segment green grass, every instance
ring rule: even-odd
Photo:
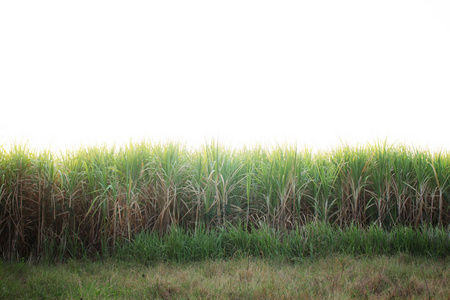
[[[450,238],[449,233],[443,230],[422,228],[421,230],[415,230],[410,227],[397,227],[390,231],[386,231],[374,225],[366,229],[360,229],[354,225],[344,229],[336,228],[324,223],[319,223],[289,231],[280,231],[266,226],[248,231],[242,227],[229,227],[209,231],[199,228],[195,231],[190,232],[174,226],[166,235],[162,236],[155,232],[142,232],[129,241],[116,248],[115,257],[122,261],[132,261],[149,264],[165,261],[180,262],[192,262],[213,259],[226,259],[240,257],[254,257],[265,258],[283,261],[300,261],[316,257],[323,257],[336,254],[356,256],[363,255],[372,256],[405,254],[433,258],[446,258],[450,252]]]
[[[10,151],[0,150],[0,256],[5,259],[40,258],[63,259],[90,256],[110,257],[140,234],[153,233],[163,236],[175,227],[181,230],[214,232],[218,234],[228,226],[241,227],[247,231],[263,227],[261,243],[277,243],[264,228],[283,232],[295,230],[319,222],[347,232],[349,228],[378,228],[392,232],[426,230],[449,231],[450,174],[450,156],[447,152],[433,153],[429,151],[402,146],[393,146],[381,143],[356,147],[343,146],[328,152],[314,153],[308,149],[299,149],[292,145],[280,145],[270,149],[261,147],[232,149],[214,142],[193,150],[177,143],[159,143],[141,142],[119,147],[99,147],[85,148],[56,155],[49,151],[37,152],[24,145],[15,145]],[[246,238],[235,236],[236,242],[244,243]],[[208,248],[217,247],[216,242],[208,242]],[[365,247],[354,244],[354,249]],[[399,242],[398,248],[406,247]],[[175,238],[173,248],[177,247]]]
[[[343,255],[337,255],[291,263],[256,258],[237,258],[230,260],[208,260],[194,264],[159,263],[148,267],[142,264],[112,261],[94,262],[70,260],[66,263],[56,265],[0,262],[0,299],[24,298],[29,299],[89,299],[104,298],[139,299],[329,299],[447,299],[450,295],[450,266],[447,259],[441,260],[413,257],[405,255],[368,257],[364,256],[354,257]]]

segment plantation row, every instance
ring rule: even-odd
[[[450,155],[446,153],[433,153],[401,146],[394,147],[384,144],[371,145],[355,148],[344,146],[329,152],[313,153],[307,149],[299,150],[292,146],[281,146],[270,149],[255,147],[250,149],[232,150],[214,143],[197,150],[189,150],[184,146],[173,143],[162,144],[138,143],[119,148],[98,147],[73,151],[54,157],[49,151],[38,153],[21,144],[8,151],[0,152],[0,250],[3,258],[42,255],[45,245],[54,244],[72,251],[88,247],[104,253],[113,250],[118,241],[129,239],[144,231],[155,231],[161,234],[173,225],[188,229],[201,225],[209,229],[222,227],[228,224],[259,227],[262,223],[276,229],[292,229],[317,220],[344,228],[352,223],[364,227],[374,224],[386,229],[401,225],[417,228],[425,226],[449,227],[450,173]]]

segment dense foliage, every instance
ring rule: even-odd
[[[375,225],[362,229],[352,225],[344,230],[322,223],[318,223],[287,231],[278,231],[264,226],[258,229],[247,230],[241,227],[228,227],[220,230],[216,229],[209,231],[200,228],[193,232],[189,232],[173,226],[170,231],[162,237],[154,232],[142,232],[118,248],[115,255],[120,260],[126,260],[150,264],[164,261],[183,262],[250,257],[266,258],[282,261],[302,261],[306,258],[323,257],[331,255],[347,255],[352,256],[369,255],[395,255],[401,253],[417,256],[440,258],[446,258],[450,253],[450,234],[444,230],[440,230],[432,228],[417,230],[407,227],[396,227],[388,232]]]
[[[145,142],[130,144],[122,148],[95,147],[72,151],[56,156],[49,151],[37,152],[29,149],[26,145],[16,145],[10,151],[0,150],[0,253],[3,258],[42,256],[59,248],[62,256],[76,256],[82,252],[108,254],[114,253],[116,246],[144,232],[155,232],[162,235],[174,226],[187,230],[195,230],[200,227],[206,230],[226,228],[229,224],[247,229],[265,226],[278,230],[290,230],[315,222],[320,222],[344,229],[351,225],[363,228],[375,225],[387,231],[402,225],[410,228],[435,227],[448,231],[450,191],[450,154],[443,152],[437,153],[401,146],[379,144],[356,147],[343,146],[328,152],[314,153],[307,149],[298,150],[295,146],[278,146],[271,149],[258,147],[235,150],[213,143],[193,150],[177,143],[155,144]]]

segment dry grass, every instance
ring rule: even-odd
[[[37,298],[41,297],[82,299],[101,298],[140,298],[173,299],[187,298],[210,299],[346,299],[354,298],[359,299],[447,299],[450,295],[450,271],[448,260],[433,260],[422,258],[415,258],[403,255],[394,257],[353,258],[342,256],[334,256],[292,264],[256,259],[242,259],[226,261],[207,261],[196,264],[161,264],[151,267],[141,265],[112,262],[94,263],[72,261],[66,264],[54,266],[3,263],[0,268],[0,298]]]

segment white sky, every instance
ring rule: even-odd
[[[168,1],[18,1],[0,1],[0,144],[27,140],[35,147],[51,147],[55,149],[98,143],[126,142],[130,139],[177,140],[196,145],[212,138],[233,146],[245,143],[295,142],[316,148],[324,148],[340,144],[340,139],[353,143],[373,142],[377,137],[425,147],[450,149],[450,1],[417,0],[337,1],[248,1],[244,0]]]

